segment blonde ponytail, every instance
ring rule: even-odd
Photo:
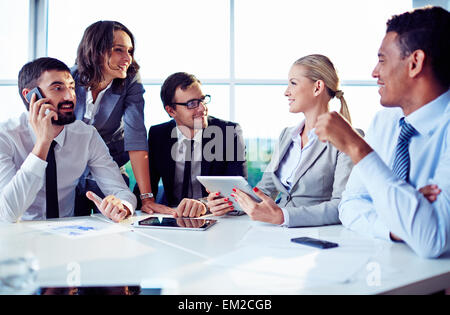
[[[352,123],[350,113],[348,107],[348,106],[344,97],[344,92],[340,90],[339,90],[335,92],[335,97],[339,99],[341,103],[341,107],[339,112],[351,125]]]

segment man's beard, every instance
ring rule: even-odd
[[[69,101],[65,101],[67,102],[62,102],[58,104],[58,109],[57,116],[58,114],[58,120],[56,120],[52,118],[52,122],[54,125],[58,125],[60,126],[69,124],[73,123],[76,119],[75,115],[73,110],[75,106],[73,102]],[[72,112],[66,113],[62,113],[59,111],[60,109],[63,105],[72,105]]]

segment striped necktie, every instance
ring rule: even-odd
[[[396,174],[398,178],[405,180],[407,182],[409,182],[410,161],[409,151],[408,149],[411,137],[417,134],[416,129],[405,121],[403,116],[400,120],[400,125],[401,129],[396,149],[396,153],[394,161],[393,170],[394,174]]]

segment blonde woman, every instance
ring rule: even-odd
[[[317,119],[320,115],[329,111],[329,101],[336,96],[341,102],[341,108],[340,112],[350,123],[351,120],[343,92],[338,89],[339,79],[333,64],[326,56],[316,54],[303,57],[296,61],[291,67],[288,77],[288,86],[285,93],[289,103],[289,112],[294,113],[303,113],[304,117],[300,118],[299,124],[293,127],[285,128],[281,133],[278,144],[270,162],[261,180],[254,189],[255,193],[261,198],[263,202],[257,203],[242,191],[235,189],[233,195],[243,210],[254,220],[292,227],[303,226],[314,226],[340,223],[338,216],[338,206],[353,164],[349,157],[335,148],[329,143],[322,143],[317,137],[314,129]],[[213,214],[222,215],[233,209],[224,199],[217,197],[217,192],[212,192],[208,197],[208,206]],[[277,204],[275,198],[279,200]]]

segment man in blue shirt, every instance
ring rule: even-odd
[[[387,108],[377,114],[368,131],[364,141],[337,112],[321,115],[316,126],[316,131],[321,141],[328,141],[350,156],[355,165],[342,198],[339,208],[340,219],[345,226],[358,232],[393,241],[404,241],[421,257],[437,257],[450,251],[450,90],[450,62],[449,58],[450,12],[438,7],[427,7],[392,17],[387,23],[387,31],[378,53],[379,60],[372,74],[379,86],[380,103]]]

